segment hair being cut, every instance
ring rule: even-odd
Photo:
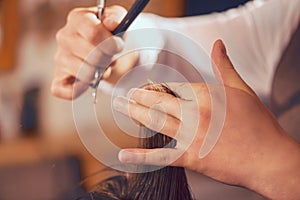
[[[107,179],[103,181],[98,185],[97,190],[88,195],[89,198],[84,198],[82,199],[101,200],[191,200],[193,199],[189,188],[184,168],[178,167],[167,166],[158,170],[144,173],[134,173],[115,176]],[[141,127],[141,130],[147,137],[141,140],[141,147],[150,149],[155,148],[161,148],[165,147],[172,148],[176,146],[176,141],[169,137],[149,129],[145,127]],[[166,86],[161,84],[154,84],[152,83],[145,86],[144,89],[167,93],[177,97],[177,95]]]

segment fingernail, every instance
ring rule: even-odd
[[[113,27],[115,24],[116,23],[114,19],[110,18],[105,18],[103,21],[104,25],[107,27]]]
[[[126,114],[128,113],[128,99],[127,99],[123,97],[120,96],[116,97],[113,101],[113,108],[118,111],[123,113]]]
[[[118,155],[118,158],[120,162],[125,163],[132,163],[134,160],[134,155],[131,153],[127,151],[123,150],[121,150]]]
[[[224,43],[221,39],[220,42],[221,42],[221,46],[220,50],[223,55],[227,55],[227,51]]]

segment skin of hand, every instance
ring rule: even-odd
[[[55,96],[62,98],[71,100],[77,97],[85,91],[89,87],[89,83],[94,79],[95,70],[95,66],[101,62],[101,60],[111,60],[114,55],[122,50],[124,43],[122,39],[118,37],[112,37],[112,32],[118,25],[126,14],[127,12],[124,7],[116,6],[115,6],[105,8],[101,21],[97,17],[97,8],[77,8],[72,10],[68,15],[66,24],[57,33],[56,38],[58,47],[54,58],[55,64],[54,75],[51,86],[51,93]],[[117,59],[114,63],[113,61],[104,75],[103,79],[111,83],[115,83],[122,75],[133,67],[138,59],[137,53],[132,53]],[[97,48],[100,43],[111,37],[111,42],[109,46],[102,47],[102,49]],[[90,62],[86,59],[96,48],[97,54],[94,62]]]
[[[200,83],[192,83],[191,86],[197,97],[198,108],[191,107],[190,113],[199,112],[200,120],[197,132],[191,144],[178,159],[171,163],[169,162],[181,149],[184,138],[176,138],[177,142],[176,148],[150,149],[124,149],[120,151],[119,156],[120,161],[126,163],[181,166],[204,174],[224,183],[246,187],[259,193],[271,199],[300,199],[300,145],[283,130],[271,113],[263,104],[252,90],[241,78],[235,70],[228,56],[223,41],[217,40],[214,45],[211,56],[215,73],[219,80],[223,80],[226,96],[226,116],[219,140],[209,154],[203,158],[199,158],[199,152],[211,119],[211,102],[208,87],[218,91],[219,86]],[[180,104],[186,104],[185,100],[176,98],[168,94],[142,89],[134,89],[129,92],[130,99],[122,97],[116,97],[113,104],[114,109],[128,116],[151,129],[174,138],[179,127],[189,122],[181,119]],[[160,108],[154,116],[158,118],[162,114],[166,115],[164,126],[156,125],[160,120],[150,118],[149,111],[154,112],[158,104]],[[185,83],[169,84],[173,91],[180,95],[184,95]],[[183,133],[188,136],[189,132]]]

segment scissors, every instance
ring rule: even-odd
[[[129,27],[138,15],[139,15],[149,2],[151,0],[136,0],[132,6],[129,10],[127,14],[123,19],[116,29],[111,33],[114,35],[118,35],[116,36],[122,37],[124,33]],[[95,104],[97,101],[97,89],[101,80],[103,77],[103,75],[107,68],[99,67],[97,67],[94,77],[95,81],[94,83],[90,85],[93,89],[92,96]],[[99,19],[101,20],[104,10],[106,4],[106,0],[98,0],[97,2],[98,14],[97,14]]]

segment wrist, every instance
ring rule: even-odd
[[[268,146],[261,151],[257,157],[257,162],[253,165],[252,174],[249,180],[246,181],[245,185],[249,188],[268,198],[273,199],[278,199],[283,200],[288,199],[290,200],[295,199],[300,199],[300,193],[299,189],[300,181],[300,146],[297,142],[281,130],[277,138],[272,139]]]

